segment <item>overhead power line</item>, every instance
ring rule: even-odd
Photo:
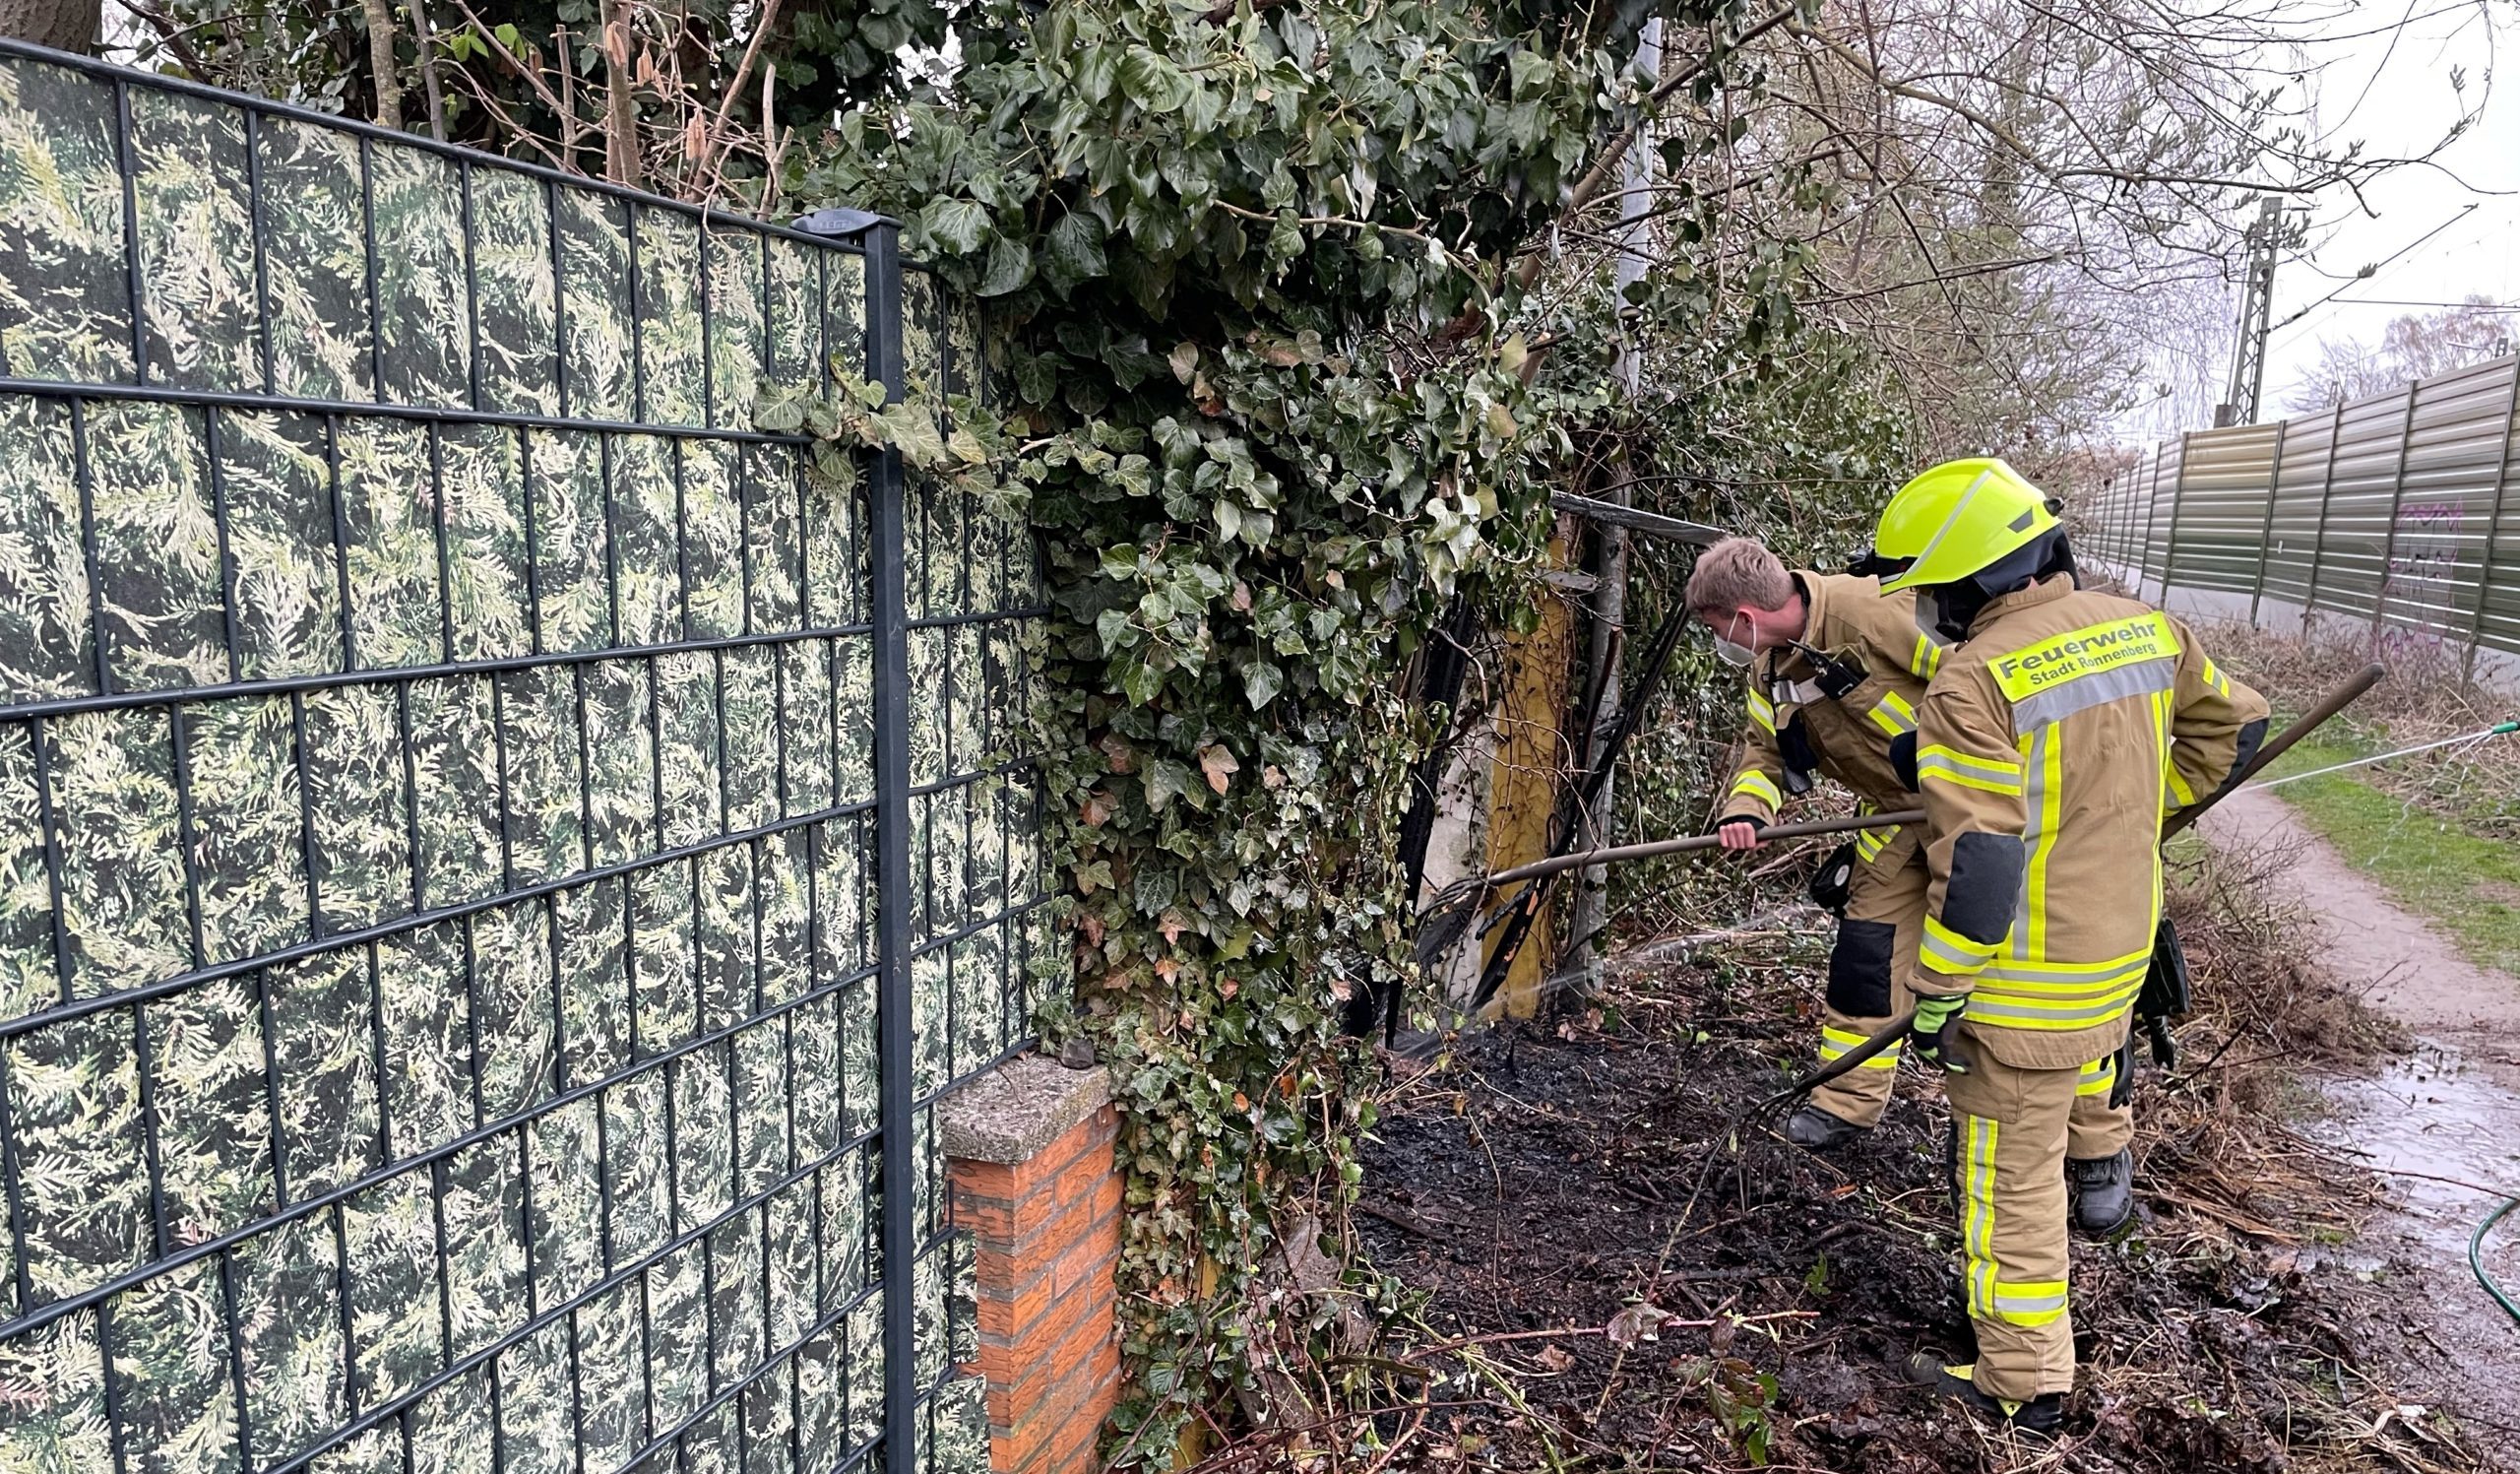
[[[2287,327],[2340,297],[2354,286],[2368,280],[2385,267],[2405,256],[2454,224],[2480,207],[2472,201],[2450,218],[2361,272],[2351,281],[2322,297],[2297,310],[2273,326],[2278,330]]]

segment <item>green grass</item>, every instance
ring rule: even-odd
[[[2399,904],[2432,920],[2477,963],[2520,977],[2520,848],[2483,835],[2398,800],[2350,772],[2287,785],[2277,793],[2354,867],[2377,881]],[[2288,751],[2266,776],[2307,771],[2368,754],[2345,744],[2306,740]]]

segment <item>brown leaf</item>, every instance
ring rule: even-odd
[[[1081,808],[1081,816],[1084,823],[1090,827],[1101,828],[1109,818],[1115,807],[1111,796],[1099,790],[1089,794]]]
[[[1177,942],[1186,925],[1185,920],[1175,911],[1167,909],[1159,921],[1159,929],[1168,944]]]
[[[1539,1364],[1549,1373],[1563,1373],[1572,1367],[1576,1360],[1573,1354],[1555,1343],[1544,1347],[1538,1355]]]
[[[1238,993],[1239,987],[1238,980],[1228,978],[1222,981],[1219,986],[1220,998],[1230,999]]]
[[[1198,758],[1210,788],[1221,795],[1228,791],[1230,775],[1239,770],[1239,763],[1232,753],[1220,743],[1211,743],[1199,749]]]
[[[1099,740],[1097,745],[1105,754],[1109,770],[1116,774],[1126,774],[1134,771],[1136,764],[1136,754],[1128,742],[1115,734],[1107,734]]]
[[[1672,1313],[1647,1302],[1641,1302],[1624,1309],[1612,1317],[1606,1327],[1606,1335],[1614,1345],[1627,1346],[1641,1340],[1657,1340],[1659,1329],[1665,1322],[1678,1317]]]
[[[1237,612],[1248,612],[1253,605],[1253,596],[1247,581],[1236,580],[1232,590],[1230,600],[1231,606]]]

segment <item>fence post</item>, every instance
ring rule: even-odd
[[[2346,404],[2341,399],[2334,409],[2329,442],[2326,450],[2319,514],[2314,530],[2313,556],[2303,607],[2302,634],[2307,637],[2316,605],[2323,565],[2325,545]]]
[[[2491,588],[2495,550],[2503,522],[2512,458],[2510,449],[2515,431],[2520,431],[2520,355],[2506,357],[2513,387],[2506,404],[2506,417],[2495,476],[2494,499],[2480,556],[2477,595],[2471,617],[2471,643],[2463,663],[2463,689],[2473,687],[2475,665],[2485,636],[2483,620]]]
[[[2289,429],[2289,419],[2277,422],[2275,439],[2269,465],[2265,515],[2262,522],[2256,579],[2250,608],[2249,620],[2252,629],[2256,628],[2271,556],[2272,528],[2282,470],[2282,460]]]
[[[2162,457],[2158,443],[2152,450],[2150,469],[2145,479],[2144,506],[2144,528],[2140,543],[2135,547],[2135,567],[2138,577],[2135,595],[2139,600],[2145,596],[2148,573],[2146,565],[2150,555],[2157,521],[2159,484]]]
[[[2167,609],[2179,534],[2179,520],[2183,505],[2184,485],[2188,469],[2189,450],[2192,435],[2192,431],[2180,434],[2177,471],[2172,486],[2172,518],[2164,553],[2164,565],[2161,603]]]
[[[2394,479],[2388,526],[2379,566],[2370,637],[2376,647],[2382,631],[2393,574],[2394,550],[2411,447],[2412,430],[2417,410],[2420,381],[2410,380],[2406,390],[2407,406],[2401,428],[2400,456]]]
[[[899,451],[888,447],[875,457],[868,482],[871,557],[874,750],[878,854],[878,1020],[882,1287],[884,1474],[915,1474],[917,1411],[914,1278],[914,1258],[911,982],[910,795],[904,473]],[[900,401],[905,377],[903,304],[897,223],[880,219],[863,229],[867,377],[883,384],[887,403]]]

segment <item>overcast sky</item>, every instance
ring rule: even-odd
[[[2438,166],[2395,169],[2369,188],[2361,204],[2337,189],[2310,200],[2310,238],[2302,252],[2278,266],[2273,320],[2280,325],[2306,306],[2308,312],[2271,337],[2261,417],[2282,417],[2284,400],[2319,355],[2322,340],[2375,343],[2391,318],[2478,292],[2504,303],[2520,303],[2520,71],[2493,79],[2497,61],[2520,60],[2520,27],[2507,0],[2489,22],[2476,5],[2444,0],[2384,0],[2353,6],[2329,27],[2327,35],[2348,37],[2322,47],[2318,101],[2321,126],[2364,143],[2366,155],[2413,155],[2429,149],[2483,90],[2488,104],[2478,126],[2437,155]],[[2453,68],[2463,68],[2469,98],[2464,105],[2449,84]],[[2363,266],[2386,261],[2371,279],[2357,283],[2343,281]],[[2392,261],[2391,255],[2454,221]]]

